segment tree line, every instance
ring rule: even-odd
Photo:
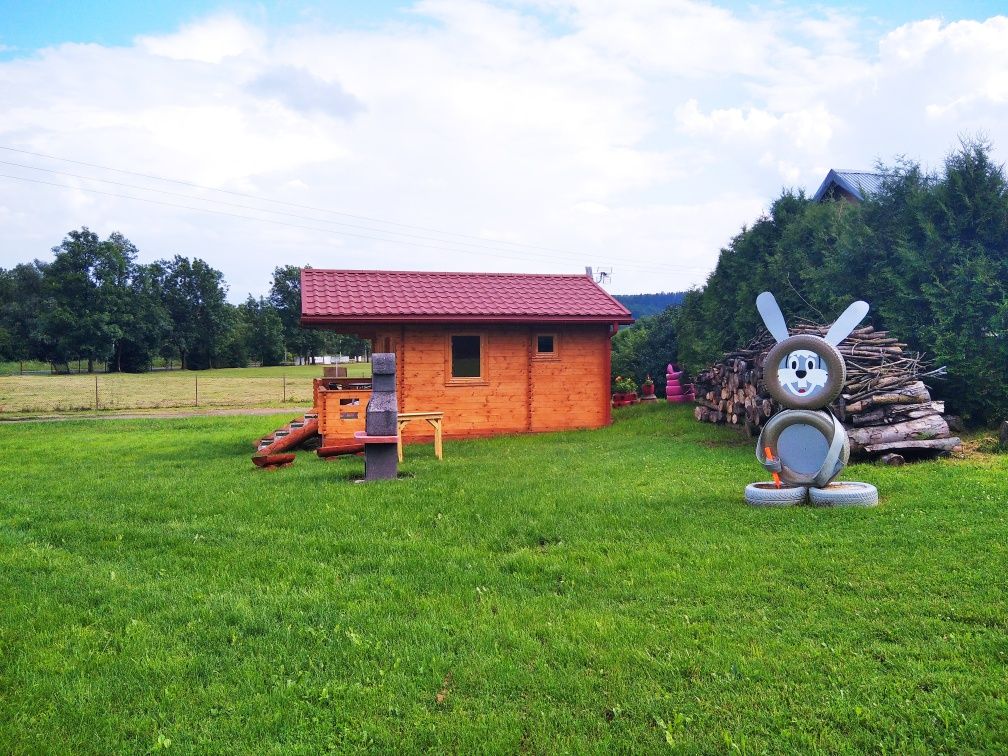
[[[985,424],[1008,418],[1008,185],[1003,167],[992,160],[990,144],[982,140],[965,140],[946,159],[941,171],[929,172],[907,159],[876,169],[885,176],[882,190],[858,204],[842,201],[813,203],[801,193],[784,191],[765,216],[741,231],[720,254],[717,265],[703,287],[689,292],[681,306],[665,316],[663,324],[644,319],[641,335],[617,334],[614,353],[639,341],[633,355],[660,347],[677,356],[693,373],[747,342],[763,328],[754,303],[761,290],[773,291],[789,323],[803,319],[828,324],[855,298],[871,303],[870,321],[948,369],[947,380],[933,383],[934,394],[946,399],[950,410],[974,423]]]
[[[680,304],[685,296],[686,292],[660,292],[652,294],[614,295],[614,297],[630,311],[635,320],[656,315],[673,306]]]
[[[226,300],[228,289],[223,274],[201,259],[180,256],[140,265],[136,246],[117,231],[104,240],[86,227],[69,232],[48,261],[36,260],[0,270],[0,360],[49,362],[55,372],[68,372],[70,361],[85,360],[91,373],[97,363],[104,363],[108,371],[139,372],[149,370],[157,361],[176,362],[185,369],[247,366],[251,361],[274,366],[294,356],[310,363],[324,353],[363,354],[366,344],[359,338],[301,328],[300,267],[289,265],[275,268],[267,297],[249,297],[236,307]]]

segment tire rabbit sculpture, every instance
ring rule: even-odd
[[[770,418],[761,432],[756,449],[756,458],[774,477],[775,482],[750,484],[746,489],[746,502],[760,506],[782,506],[805,503],[807,497],[815,505],[851,505],[870,506],[877,503],[877,490],[866,483],[831,483],[847,465],[850,451],[846,430],[827,406],[840,396],[846,380],[846,363],[837,348],[853,331],[869,311],[869,305],[861,300],[851,304],[822,337],[810,334],[790,335],[780,308],[771,292],[763,292],[756,298],[757,309],[776,343],[769,351],[764,363],[764,380],[767,390],[785,409]]]

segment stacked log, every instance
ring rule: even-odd
[[[952,436],[944,415],[944,402],[932,400],[924,379],[944,376],[944,368],[930,369],[921,354],[904,352],[906,345],[886,332],[868,326],[856,330],[838,346],[847,364],[847,379],[841,397],[830,407],[847,429],[852,453],[867,456],[908,454],[918,456],[948,452],[961,446],[960,439]],[[698,374],[695,381],[696,397],[695,417],[699,421],[741,426],[753,437],[768,419],[783,408],[767,393],[763,378],[764,359],[775,342],[769,333],[763,332],[743,348],[725,355],[722,360]],[[825,335],[827,328],[809,324],[795,327],[791,332]]]

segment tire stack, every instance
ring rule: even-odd
[[[773,482],[751,484],[745,488],[745,499],[751,506],[786,506],[810,503],[814,506],[870,507],[878,504],[878,490],[870,484],[857,482],[834,482],[849,462],[850,442],[844,426],[829,407],[840,398],[847,381],[846,361],[837,346],[850,335],[870,309],[864,301],[853,302],[823,336],[816,334],[791,334],[772,292],[764,292],[756,299],[757,308],[775,342],[765,356],[763,380],[767,391],[783,409],[771,417],[762,428],[756,446],[756,456],[761,465],[772,474]]]
[[[668,402],[673,403],[678,403],[691,402],[695,401],[694,387],[690,383],[685,386],[681,382],[684,372],[675,370],[675,365],[670,363],[667,367],[666,382],[666,397]]]

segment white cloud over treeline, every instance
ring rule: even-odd
[[[277,29],[225,14],[196,19],[169,35],[140,37],[129,47],[65,44],[0,63],[0,145],[228,190],[226,194],[0,150],[0,173],[78,188],[0,178],[1,267],[44,255],[68,230],[86,224],[103,235],[120,229],[151,259],[176,253],[202,257],[225,272],[236,298],[263,290],[274,265],[307,262],[316,266],[572,272],[587,264],[612,266],[617,292],[678,289],[703,282],[723,245],[789,185],[813,192],[830,167],[865,168],[903,155],[935,166],[962,135],[985,134],[1002,156],[1008,147],[1008,18],[952,22],[924,19],[883,31],[871,20],[835,10],[802,11],[778,4],[741,13],[701,2],[483,2],[428,0],[368,28],[344,28],[336,18]],[[292,204],[260,203],[242,195],[270,198]],[[45,174],[9,162],[61,171]],[[94,184],[82,175],[118,182]],[[272,225],[236,216],[273,219]]]

